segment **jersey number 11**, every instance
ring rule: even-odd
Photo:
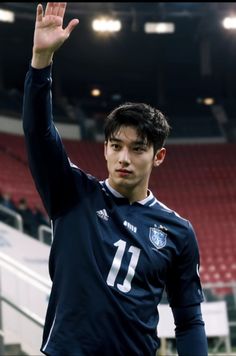
[[[141,250],[138,248],[134,246],[130,246],[128,250],[128,252],[132,254],[128,268],[127,274],[124,280],[123,284],[121,284],[117,283],[117,288],[121,291],[125,293],[128,293],[131,289],[131,282],[134,276],[139,257]],[[120,269],[122,261],[123,256],[125,252],[126,244],[126,242],[122,240],[118,240],[113,246],[117,246],[117,250],[113,260],[112,266],[111,267],[106,281],[109,286],[113,286],[115,285],[115,281]]]

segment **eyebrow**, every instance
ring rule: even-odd
[[[143,141],[144,140],[136,140],[138,141],[134,141],[130,144],[135,145],[144,146],[148,146],[148,143]],[[122,140],[114,137],[112,137],[108,140],[119,143],[123,142]]]

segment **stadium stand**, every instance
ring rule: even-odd
[[[165,111],[168,113],[170,123],[172,128],[171,133],[171,138],[186,138],[190,139],[196,137],[200,139],[204,139],[208,138],[209,142],[213,137],[215,141],[222,139],[222,132],[220,126],[217,121],[214,117],[212,113],[211,106],[204,105],[199,98],[199,103],[191,98],[190,97],[190,101],[181,99],[177,100],[172,100],[168,101],[168,106]]]
[[[196,230],[200,247],[202,266],[201,271],[203,282],[212,282],[220,280],[224,281],[235,280],[235,264],[231,262],[235,261],[236,243],[234,236],[236,204],[236,184],[235,180],[236,168],[235,162],[236,144],[203,144],[201,145],[192,145],[170,146],[165,165],[159,172],[155,172],[156,177],[153,177],[152,183],[157,194],[160,199],[183,215],[191,220]]]
[[[236,166],[235,162],[236,150],[236,145],[231,143],[226,144],[217,143],[213,144],[168,145],[168,154],[162,167],[153,171],[151,182],[151,188],[158,198],[168,206],[192,221],[197,234],[201,253],[201,273],[203,283],[236,280],[236,265],[235,261],[236,249],[236,240],[233,232],[235,228],[236,200]],[[0,139],[1,144],[0,161],[1,179],[0,184],[2,191],[7,191],[11,193],[14,202],[17,203],[24,196],[32,210],[36,205],[44,209],[34,185],[28,168],[23,136],[0,133]],[[63,140],[69,157],[72,162],[102,180],[106,177],[106,168],[103,156],[103,144],[98,142],[82,141]],[[227,289],[221,292],[228,293]]]
[[[15,135],[1,134],[0,133],[0,138],[1,145],[0,146],[0,156],[1,184],[1,190],[4,191],[10,192],[13,200],[15,204],[24,196],[28,201],[31,208],[38,204],[41,204],[37,195],[34,189],[32,179],[28,167],[26,159],[26,155],[23,138]]]

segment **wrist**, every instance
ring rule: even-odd
[[[32,60],[31,62],[31,66],[36,69],[40,69],[44,68],[48,66],[52,63],[53,57],[53,53],[51,52],[44,52],[39,53],[33,50]]]

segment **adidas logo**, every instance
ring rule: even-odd
[[[107,221],[109,218],[108,214],[107,213],[106,209],[101,209],[103,210],[98,210],[96,213],[98,217],[102,219]]]

